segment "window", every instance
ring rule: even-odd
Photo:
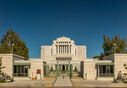
[[[100,77],[104,76],[106,77],[109,76],[113,76],[113,65],[98,65],[98,76],[102,76]]]
[[[57,57],[56,60],[59,61],[70,61],[71,59],[71,57]]]
[[[14,76],[28,76],[28,72],[29,66],[27,65],[14,65]]]

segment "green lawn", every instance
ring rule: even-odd
[[[69,72],[67,71],[61,71],[61,74],[67,74]]]
[[[0,80],[0,83],[5,83],[7,81],[4,80]]]
[[[123,82],[127,84],[127,81],[125,81]]]

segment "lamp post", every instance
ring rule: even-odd
[[[12,52],[11,52],[13,55],[13,48],[14,44],[15,43],[11,44],[12,48]],[[10,81],[13,81],[13,78],[14,74],[12,72],[12,80]],[[13,61],[14,63],[14,58]],[[14,71],[14,66],[13,69]]]
[[[117,83],[117,80],[115,79],[115,66],[113,67],[113,74],[114,74],[114,76],[113,76],[114,78],[113,77],[115,83]],[[114,55],[116,53],[117,44],[115,43],[113,45],[114,46]],[[115,64],[114,64],[115,65]]]
[[[59,74],[59,65],[57,61],[57,77]]]
[[[14,44],[11,44],[12,48],[12,53],[13,55],[13,50]]]
[[[70,76],[70,61],[69,63],[69,78]]]
[[[116,52],[117,44],[115,42],[113,45],[114,51],[114,55]]]

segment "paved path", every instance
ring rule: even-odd
[[[64,74],[63,74],[59,76],[56,81],[54,85],[55,86],[72,86],[72,84],[68,75]]]

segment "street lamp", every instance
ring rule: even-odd
[[[114,55],[116,52],[117,44],[115,43],[113,44],[114,48]]]
[[[113,79],[116,84],[117,82],[117,81],[115,77],[115,65],[113,68],[114,77],[113,75],[114,78]],[[115,43],[113,44],[114,48],[114,55],[116,52],[117,44]]]
[[[70,61],[69,63],[69,78],[70,76]]]
[[[14,44],[11,44],[12,48],[12,55],[13,53],[13,48]]]

